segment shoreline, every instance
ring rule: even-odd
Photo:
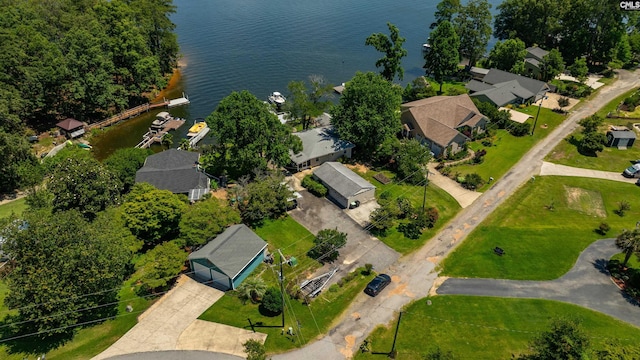
[[[181,78],[180,64],[178,63],[176,67],[175,67],[167,85],[161,90],[160,90],[158,94],[149,101],[152,103],[162,100],[174,89],[175,89]]]

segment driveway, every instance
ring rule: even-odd
[[[606,268],[606,264],[611,257],[621,251],[615,245],[615,239],[608,239],[594,242],[582,252],[573,268],[563,276],[555,280],[547,281],[530,281],[491,279],[472,279],[450,278],[445,280],[437,290],[437,294],[442,295],[456,294],[461,295],[488,296],[518,298],[538,298],[561,301],[571,303],[603,313],[640,327],[640,306],[616,286],[611,280]]]
[[[602,78],[597,76],[591,75],[589,75],[585,81],[585,85],[586,85],[594,89],[598,89],[605,84],[600,82],[599,81]],[[560,74],[555,78],[562,80],[566,80],[576,82],[580,82],[575,77],[568,75],[564,74]]]
[[[543,162],[540,171],[540,175],[548,175],[565,176],[582,177],[593,178],[616,181],[630,183],[634,183],[639,179],[630,178],[626,178],[619,172],[611,172],[579,168],[556,164],[548,162]]]
[[[112,358],[120,355],[159,351],[182,350],[205,350],[231,354],[237,356],[245,356],[241,343],[251,337],[263,342],[267,335],[198,320],[196,319],[214,303],[223,296],[223,292],[200,283],[184,275],[178,279],[175,286],[141,315],[139,316],[138,323],[110,347],[93,358],[95,360]]]
[[[348,271],[366,263],[371,263],[377,271],[382,271],[398,260],[400,254],[390,248],[377,238],[373,237],[336,205],[325,198],[318,198],[305,190],[300,192],[303,198],[298,199],[298,208],[288,212],[294,219],[315,235],[322,229],[335,229],[348,234],[346,246],[340,250],[340,256],[335,264],[342,264],[342,271]]]
[[[474,191],[463,188],[459,183],[443,175],[437,170],[435,169],[436,165],[435,163],[429,163],[428,166],[429,172],[428,176],[430,182],[442,189],[452,196],[459,204],[462,208],[466,208],[482,195],[481,192]]]

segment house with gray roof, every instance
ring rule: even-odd
[[[296,171],[300,171],[317,166],[329,161],[335,161],[342,157],[351,158],[353,149],[355,145],[347,141],[339,139],[332,125],[312,129],[293,134],[300,138],[303,146],[303,150],[296,154],[290,153],[291,164],[290,168]]]
[[[342,164],[337,162],[326,162],[314,171],[313,176],[325,186],[328,190],[327,197],[343,208],[348,208],[350,203],[357,201],[364,203],[375,199],[375,186]]]
[[[467,93],[456,96],[436,96],[406,103],[401,105],[401,121],[403,125],[403,133],[405,137],[415,138],[430,149],[435,156],[440,157],[459,152],[464,148],[464,144],[476,134],[484,132],[488,119],[481,114]]]
[[[539,78],[541,74],[542,70],[541,62],[543,61],[544,56],[546,56],[549,52],[536,46],[526,48],[527,53],[524,60],[525,64],[524,65],[526,70],[528,74],[535,78]]]
[[[190,254],[188,258],[191,268],[196,278],[202,281],[210,283],[215,287],[224,290],[236,289],[241,283],[264,259],[267,243],[244,224],[231,226],[198,250]]]
[[[484,77],[482,81],[472,80],[465,86],[471,92],[471,96],[477,98],[482,101],[487,101],[492,103],[497,106],[504,106],[508,104],[521,104],[534,102],[543,97],[546,92],[551,90],[549,85],[541,81],[523,76],[492,68]]]
[[[168,190],[177,194],[187,194],[192,201],[198,200],[210,190],[210,180],[206,174],[201,170],[198,163],[200,154],[196,152],[192,152],[175,149],[170,149],[148,156],[146,159],[143,167],[136,172],[135,183],[144,182],[149,183],[159,189]]]

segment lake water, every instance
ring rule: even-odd
[[[382,56],[372,47],[364,45],[366,37],[377,32],[388,34],[386,23],[391,22],[399,28],[400,35],[406,38],[404,46],[409,55],[401,60],[405,71],[405,84],[424,73],[421,46],[428,39],[430,25],[438,0],[316,0],[312,1],[298,0],[173,0],[178,10],[172,16],[181,49],[181,80],[168,97],[180,97],[184,91],[192,102],[189,106],[169,110],[173,115],[186,118],[189,122],[174,133],[175,145],[184,136],[194,119],[206,117],[214,110],[220,100],[234,91],[247,90],[264,101],[273,90],[287,94],[287,84],[291,81],[308,80],[309,75],[322,75],[330,83],[337,85],[352,78],[356,71],[377,71],[375,61]],[[136,146],[158,110],[136,119],[130,120],[94,139],[95,156],[102,159],[118,148]],[[493,13],[500,0],[491,0]]]

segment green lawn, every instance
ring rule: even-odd
[[[299,267],[309,268],[311,271],[320,266],[318,262],[306,256],[306,252],[314,246],[313,240],[316,237],[291,217],[287,216],[277,220],[268,220],[260,227],[255,229],[256,234],[268,242],[268,247],[271,252],[277,255],[277,249],[280,249],[285,256],[294,256],[299,262]]]
[[[0,218],[10,217],[12,213],[18,216],[20,216],[27,207],[25,202],[25,197],[0,205]]]
[[[504,129],[497,130],[496,134],[492,139],[492,145],[488,147],[482,145],[481,141],[475,141],[470,144],[470,148],[476,151],[484,148],[486,152],[484,163],[475,165],[467,164],[456,165],[452,169],[452,174],[459,172],[462,176],[472,173],[478,173],[486,184],[477,190],[484,191],[492,185],[488,183],[489,176],[497,180],[500,178],[528,152],[536,143],[544,138],[565,120],[565,116],[554,112],[549,109],[541,108],[535,131],[533,136],[526,135],[521,137],[516,137],[510,134]],[[527,113],[535,118],[538,108],[537,106],[529,106],[523,109],[514,109],[520,112]],[[532,118],[526,121],[533,125],[534,119]]]
[[[442,92],[444,94],[446,94],[449,89],[453,89],[461,91],[463,93],[468,93],[468,90],[465,88],[466,82],[452,81],[446,81],[443,83]],[[428,81],[432,88],[436,90],[438,92],[440,89],[440,84],[433,79],[431,78],[427,78]]]
[[[574,316],[582,321],[582,327],[590,339],[593,348],[600,348],[608,340],[617,340],[624,345],[635,345],[640,335],[640,329],[603,314],[570,304],[546,300],[459,296],[431,296],[432,305],[428,305],[425,298],[417,301],[408,306],[403,314],[396,342],[397,358],[407,360],[423,359],[423,355],[437,346],[445,352],[451,352],[456,359],[510,359],[511,355],[526,352],[529,341],[541,332],[549,330],[550,321],[555,318],[566,316]],[[389,326],[377,328],[369,337],[372,352],[389,352],[392,345],[396,321],[393,321]],[[354,359],[381,359],[381,355],[358,352]]]
[[[430,184],[427,188],[426,199],[426,207],[434,207],[438,209],[439,213],[439,218],[434,228],[425,230],[419,239],[415,240],[406,238],[403,234],[397,231],[395,227],[389,230],[385,236],[378,236],[384,243],[402,254],[407,254],[423,246],[427,240],[434,236],[446,223],[458,213],[461,208],[454,198],[438,187]],[[380,171],[375,171],[371,170],[366,173],[358,173],[364,178],[376,186],[376,198],[379,198],[380,194],[387,191],[393,200],[399,197],[406,197],[410,200],[414,207],[421,208],[422,206],[424,191],[424,187],[406,184],[396,184],[393,181],[385,185],[372,178]],[[391,180],[395,179],[395,174],[386,170],[381,172]]]
[[[640,215],[640,197],[629,195],[638,192],[636,185],[603,180],[582,178],[542,176],[524,185],[471,233],[467,239],[442,264],[442,275],[456,277],[469,277],[544,280],[558,278],[571,268],[582,250],[595,240],[603,237],[593,231],[604,221],[611,226],[611,231],[604,237],[615,237],[624,228],[632,228]],[[621,200],[629,201],[631,208],[623,218],[613,213]],[[497,245],[506,251],[505,256],[497,256],[491,251]]]
[[[631,255],[631,256],[627,264],[627,267],[636,269],[640,269],[640,258],[636,255]],[[610,259],[613,260],[618,260],[621,264],[624,260],[625,255],[624,253],[620,253],[615,255]]]
[[[282,334],[282,319],[280,315],[274,316],[268,316],[261,314],[259,305],[248,302],[244,304],[233,292],[229,292],[201,315],[200,319],[247,329],[251,329],[248,319],[254,324],[262,325],[255,330],[269,335],[264,345],[269,353],[281,352],[302,346],[313,340],[318,336],[327,332],[330,327],[341,315],[350,303],[372,278],[373,274],[367,276],[359,275],[341,288],[333,287],[338,291],[325,290],[307,306],[298,300],[291,299],[287,295],[285,302],[285,328],[293,327],[296,331],[296,335],[292,337]],[[285,267],[285,278],[290,278],[290,274],[295,273],[296,268]],[[275,284],[277,280],[274,272],[268,271],[264,274],[272,274],[271,283]],[[297,321],[301,325],[298,331]]]

